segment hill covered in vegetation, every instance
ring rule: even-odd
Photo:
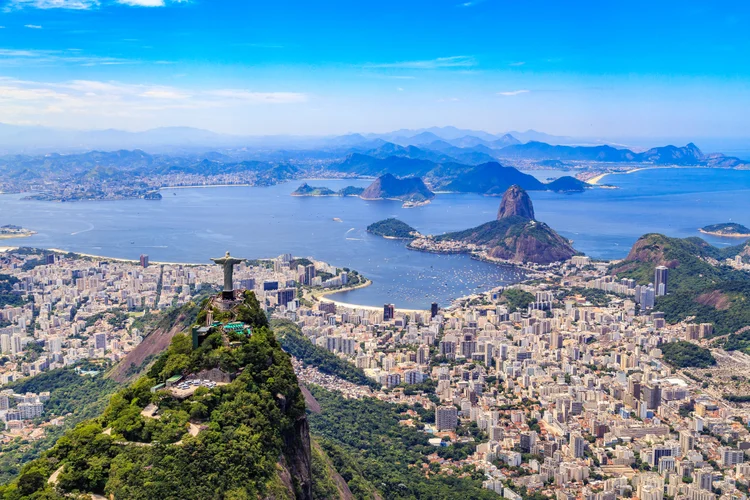
[[[210,302],[205,303],[199,319],[211,309],[218,323],[204,333],[197,348],[190,336],[182,333],[175,335],[169,347],[143,377],[113,395],[102,416],[83,422],[60,438],[55,445],[40,458],[26,465],[16,480],[0,489],[0,498],[62,498],[71,494],[95,494],[132,499],[174,498],[189,499],[222,498],[312,498],[311,454],[304,400],[288,355],[282,350],[253,294],[248,291],[243,302],[227,311],[219,310]],[[210,385],[180,384],[174,377],[205,379],[218,375],[225,381]],[[247,328],[240,333],[221,327],[226,322],[243,322]]]
[[[407,239],[414,239],[417,230],[404,222],[394,218],[389,218],[370,224],[367,228],[367,232],[379,236],[388,238]]]
[[[435,196],[433,192],[428,189],[420,177],[412,177],[398,178],[391,174],[386,174],[381,176],[365,189],[360,196],[364,199],[368,200],[389,199],[396,199],[409,202],[420,202],[431,200]]]
[[[709,350],[687,341],[679,341],[663,344],[659,346],[666,362],[678,368],[706,368],[717,364],[716,360]]]
[[[436,242],[455,241],[484,246],[491,257],[518,262],[530,262],[544,264],[566,260],[577,253],[568,240],[562,237],[545,223],[533,220],[534,214],[533,205],[528,195],[522,187],[514,184],[506,190],[501,201],[497,219],[467,230],[449,233],[433,237]]]
[[[721,249],[712,246],[700,238],[679,239],[653,233],[642,236],[634,245],[626,258],[611,268],[610,272],[621,278],[631,278],[643,285],[654,281],[655,266],[663,265],[668,268],[668,295],[657,298],[655,310],[663,311],[668,322],[675,323],[691,316],[696,323],[714,323],[714,333],[721,335],[735,332],[750,323],[750,274],[721,264],[722,260],[747,252],[747,245],[742,245]]]

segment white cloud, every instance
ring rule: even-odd
[[[164,0],[117,0],[120,4],[132,6],[147,7],[161,7],[165,6]]]
[[[273,103],[277,104],[306,102],[308,96],[304,93],[282,92],[254,92],[245,90],[229,89],[224,89],[220,90],[206,91],[206,95],[232,100],[254,103]]]
[[[486,0],[472,0],[458,4],[459,7],[466,7],[466,8],[475,6],[484,2]]]
[[[85,10],[97,7],[100,5],[99,0],[10,0],[6,6],[5,11],[9,10],[22,9],[26,7],[40,9],[60,9],[81,10]]]
[[[0,67],[5,66],[22,66],[27,67],[32,65],[45,66],[64,64],[69,64],[85,66],[128,64],[138,63],[137,61],[107,57],[89,56],[82,54],[80,50],[75,49],[59,50],[32,50],[6,49],[0,48]]]
[[[511,66],[516,67],[520,66],[523,66],[525,63],[525,61],[519,61],[517,62],[513,62],[508,65]]]
[[[390,68],[413,69],[430,69],[453,68],[463,68],[475,66],[477,61],[471,56],[452,56],[448,57],[443,57],[429,60],[407,61],[389,63],[369,64],[366,67],[373,68]]]
[[[520,90],[518,90],[508,91],[499,92],[496,94],[503,96],[514,96],[526,93],[528,93],[531,91],[524,89]]]
[[[40,25],[25,24],[27,25],[23,26],[30,29],[42,29],[44,28]]]
[[[201,110],[240,109],[250,106],[275,105],[302,103],[308,100],[307,94],[291,92],[257,92],[241,89],[222,89],[200,90],[155,85],[133,84],[111,81],[76,80],[59,83],[39,82],[0,77],[0,116],[9,122],[17,123],[30,119],[44,122],[49,115],[63,113],[83,119],[115,119],[122,117],[144,121],[150,121],[164,113],[180,111],[191,113]]]

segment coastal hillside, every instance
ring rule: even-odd
[[[662,265],[668,267],[668,295],[657,298],[655,309],[665,313],[666,319],[673,323],[692,317],[695,323],[713,323],[715,333],[719,335],[733,333],[750,324],[750,274],[724,264],[725,259],[748,254],[747,244],[723,249],[716,248],[699,238],[672,238],[659,234],[647,234],[638,239],[625,259],[611,268],[610,273],[620,278],[631,278],[640,284],[653,283],[655,266]]]
[[[498,212],[497,220],[486,223],[474,228],[435,237],[433,241],[442,242],[458,241],[459,243],[485,246],[490,257],[519,262],[545,264],[566,260],[577,253],[568,240],[562,237],[546,224],[534,220],[533,205],[527,193],[519,185],[513,185],[504,194]]]
[[[567,260],[577,253],[569,242],[544,223],[517,216],[512,216],[503,219],[489,222],[474,228],[435,237],[435,241],[458,241],[468,244],[482,245],[489,247],[488,253],[492,257],[516,262],[545,264]]]
[[[208,315],[212,316],[211,327],[189,334],[176,334],[168,348],[144,376],[114,395],[101,416],[83,422],[67,433],[42,457],[28,464],[16,480],[0,489],[2,498],[60,498],[73,494],[96,494],[114,498],[142,499],[163,498],[199,499],[212,498],[312,498],[311,446],[303,397],[288,354],[281,349],[253,293],[246,292],[242,301],[227,310],[214,301],[205,301],[197,320],[199,326],[206,324]]]
[[[385,174],[377,179],[369,186],[364,191],[360,196],[364,199],[368,200],[389,199],[398,199],[403,201],[418,202],[426,201],[431,199],[435,196],[433,192],[429,190],[421,179],[417,177],[408,177],[400,179],[391,174]]]

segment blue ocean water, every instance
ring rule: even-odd
[[[366,201],[355,198],[307,198],[290,196],[300,181],[269,187],[225,187],[164,190],[161,201],[129,200],[93,202],[57,203],[21,200],[22,195],[0,195],[0,224],[16,224],[36,230],[38,234],[22,240],[6,240],[6,244],[53,248],[136,260],[141,253],[147,253],[153,261],[208,263],[208,259],[230,250],[233,255],[251,258],[276,256],[283,253],[314,257],[341,267],[355,268],[374,281],[372,286],[336,296],[340,300],[373,306],[391,302],[402,308],[426,308],[433,300],[445,305],[452,298],[518,280],[521,275],[515,269],[478,262],[462,255],[437,255],[408,251],[402,241],[387,240],[369,235],[364,229],[371,223],[389,217],[398,217],[424,233],[436,234],[471,227],[495,218],[500,198],[454,194],[439,195],[430,205],[406,210],[396,201]],[[577,249],[595,258],[623,258],[638,235],[658,231],[674,237],[701,236],[697,229],[707,224],[734,221],[750,226],[750,171],[691,169],[654,169],[605,177],[603,183],[616,185],[620,189],[596,189],[574,194],[530,192],[538,218],[572,240]],[[367,186],[368,180],[324,181],[309,182],[338,189],[346,185]],[[736,239],[704,237],[715,245],[738,244]]]

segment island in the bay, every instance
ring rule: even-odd
[[[750,228],[738,223],[723,223],[719,224],[708,225],[698,229],[702,233],[715,236],[726,237],[750,237]]]
[[[393,217],[373,223],[367,227],[367,232],[379,236],[390,239],[412,239],[421,236],[417,230],[404,222]]]
[[[364,188],[352,186],[347,186],[337,191],[335,191],[329,188],[321,186],[311,186],[305,182],[296,189],[291,195],[305,197],[305,196],[312,197],[339,196],[345,197],[348,196],[360,196],[364,190]]]
[[[0,239],[20,238],[34,235],[37,232],[20,226],[14,225],[5,225],[0,228]]]
[[[435,197],[435,194],[429,190],[421,178],[417,177],[412,177],[398,178],[391,174],[386,174],[379,177],[369,186],[364,191],[361,195],[361,199],[371,200],[391,199],[414,203],[423,203],[428,202]]]
[[[496,220],[488,222],[477,227],[465,230],[441,235],[420,237],[411,242],[407,247],[417,250],[439,253],[469,253],[481,259],[527,263],[546,264],[566,260],[577,254],[570,241],[564,238],[544,223],[536,220],[531,199],[523,188],[513,184],[503,195]]]

